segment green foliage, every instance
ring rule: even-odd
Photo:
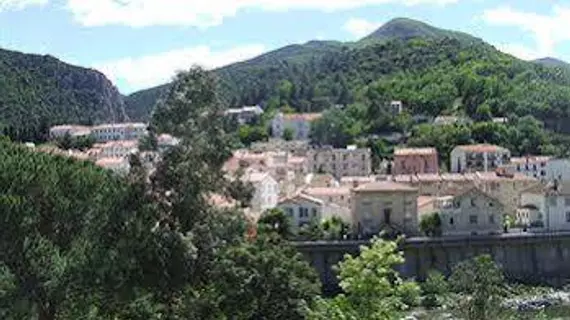
[[[325,232],[320,220],[316,218],[311,218],[308,224],[303,225],[300,229],[298,233],[299,239],[309,241],[317,241],[325,239]]]
[[[348,237],[350,233],[350,225],[338,217],[335,216],[329,219],[322,221],[321,225],[323,232],[324,236],[324,240],[342,240]]]
[[[27,54],[0,49],[0,131],[15,141],[43,142],[47,140],[50,126],[67,123],[89,124],[100,122],[121,121],[126,119],[122,97],[113,85],[99,72],[66,64],[52,57]]]
[[[503,287],[504,281],[504,277],[501,269],[495,263],[489,255],[482,255],[460,263],[454,267],[452,274],[450,278],[451,288],[456,291],[468,294],[469,296],[459,302],[457,309],[468,320],[476,320],[494,319],[499,308],[500,300],[504,293]]]
[[[347,110],[343,110],[335,108],[325,111],[322,117],[314,122],[311,127],[311,134],[310,132],[311,143],[315,145],[329,145],[338,148],[343,148],[350,144],[354,143],[356,138],[363,133],[363,128],[362,121],[355,119],[362,119],[362,109],[356,105],[351,107]]]
[[[141,138],[140,138],[138,147],[140,151],[158,151],[158,138],[156,134],[154,132],[150,131],[149,133]]]
[[[246,146],[248,146],[255,142],[262,141],[266,141],[269,139],[269,135],[267,127],[262,125],[252,126],[248,125],[244,125],[239,127],[238,134],[240,142]]]
[[[271,209],[264,212],[258,221],[258,233],[265,234],[275,234],[280,237],[284,239],[291,239],[293,235],[290,218],[280,209]]]
[[[442,224],[441,219],[439,213],[434,213],[427,215],[422,215],[419,226],[421,232],[423,232],[426,236],[431,237],[438,237],[442,235]]]
[[[288,127],[283,130],[283,134],[282,138],[286,141],[292,141],[295,135],[294,129]]]
[[[71,135],[65,133],[65,135],[56,139],[55,143],[58,148],[65,150],[69,150],[71,149],[84,151],[91,148],[95,142],[94,136],[89,135],[72,137]]]
[[[398,246],[396,242],[382,240],[377,238],[373,240],[370,247],[362,246],[359,257],[346,256],[338,265],[340,285],[344,293],[330,299],[317,299],[309,314],[308,319],[376,319],[382,320],[393,319],[400,319],[403,310],[407,310],[416,304],[420,293],[420,288],[413,282],[403,280],[394,268],[404,262],[403,253],[398,251]]]
[[[422,306],[430,309],[439,307],[443,305],[443,297],[449,294],[449,286],[446,280],[444,275],[437,271],[433,271],[428,272],[428,276],[425,282],[421,284],[422,296]]]

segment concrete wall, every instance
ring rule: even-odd
[[[406,261],[399,269],[404,277],[413,277],[423,280],[430,269],[436,269],[446,274],[450,273],[453,266],[462,261],[481,254],[491,254],[497,263],[501,265],[507,277],[512,279],[554,285],[562,285],[566,279],[570,279],[570,232],[553,234],[506,234],[494,236],[482,236],[435,238],[410,238],[403,245]],[[338,292],[338,281],[332,267],[338,263],[345,254],[358,254],[360,245],[364,245],[368,242],[358,241],[328,242],[305,242],[295,243],[298,249],[318,271],[325,293],[331,293]]]

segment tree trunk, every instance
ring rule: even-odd
[[[48,303],[46,307],[46,305],[40,306],[39,314],[38,316],[38,320],[55,320],[56,312],[54,304],[50,303]]]

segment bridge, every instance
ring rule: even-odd
[[[410,238],[405,240],[402,246],[406,262],[399,268],[400,273],[407,278],[425,279],[427,272],[434,269],[449,275],[454,265],[462,261],[481,254],[490,254],[497,263],[501,265],[507,278],[527,282],[554,285],[561,285],[565,283],[566,279],[570,279],[570,231],[559,233],[509,233],[497,235],[465,236],[438,238]],[[338,292],[338,282],[333,267],[347,254],[355,255],[359,253],[360,246],[369,244],[369,241],[320,241],[316,242],[295,242],[296,247],[319,273],[324,293],[331,293]]]

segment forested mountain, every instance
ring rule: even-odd
[[[126,115],[123,100],[119,92],[107,78],[100,72],[67,64],[53,57],[22,53],[0,49],[0,130],[14,139],[19,140],[41,140],[43,134],[50,125],[66,123],[75,123],[86,124],[102,122],[121,121],[126,120]]]
[[[310,42],[304,45],[286,47],[245,62],[235,64],[216,70],[221,82],[223,95],[229,104],[235,106],[258,103],[269,109],[287,106],[302,112],[324,110],[335,104],[349,104],[360,101],[369,108],[374,108],[391,99],[403,100],[411,113],[435,116],[442,114],[465,114],[475,118],[478,108],[489,109],[491,116],[532,115],[546,123],[549,128],[562,129],[570,112],[570,76],[567,71],[521,60],[500,52],[492,46],[476,38],[463,33],[443,30],[409,19],[395,19],[358,43]],[[141,115],[148,114],[160,93],[160,89],[149,89],[135,94],[127,99],[128,113]]]
[[[484,43],[481,39],[472,36],[462,32],[440,29],[423,22],[407,18],[395,18],[382,26],[378,29],[360,41],[361,42],[367,42],[371,40],[378,41],[401,40],[407,40],[415,38],[420,38],[426,40],[441,40],[445,38],[455,39],[465,43]]]
[[[542,58],[534,60],[533,61],[533,62],[541,64],[545,66],[552,67],[560,67],[568,69],[570,69],[570,64],[564,61],[555,58],[549,57],[544,57],[546,58]]]

